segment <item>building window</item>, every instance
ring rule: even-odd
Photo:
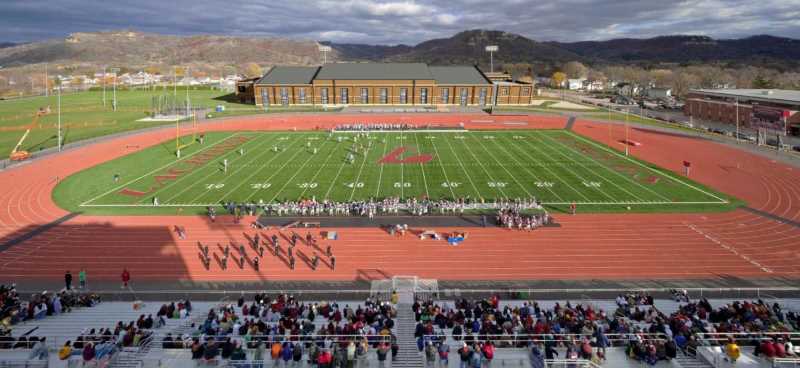
[[[428,104],[428,89],[426,88],[421,88],[420,91],[420,103],[423,104]]]
[[[402,104],[406,104],[407,102],[407,88],[401,88],[400,91],[400,99],[399,103]]]
[[[361,103],[364,104],[368,104],[369,102],[369,95],[368,88],[361,88]]]
[[[347,88],[341,88],[340,97],[340,102],[343,104],[348,104],[349,102],[349,96],[348,92],[349,92]]]
[[[244,86],[240,86],[239,85],[238,90],[240,93],[246,92],[246,87]]]
[[[447,88],[445,88],[441,90],[441,103],[446,104],[450,103],[449,102],[449,89]]]
[[[485,88],[481,88],[479,92],[479,104],[482,106],[486,105],[487,89],[487,88],[483,87]]]
[[[321,88],[320,93],[321,100],[321,104],[327,104],[329,103],[328,92],[328,88]]]
[[[282,87],[280,88],[281,104],[284,105],[288,105],[288,90],[286,87]]]
[[[461,88],[460,93],[460,103],[462,106],[466,106],[468,103],[468,89],[466,88]]]
[[[388,102],[388,89],[386,88],[381,88],[380,91],[380,103],[383,104],[387,104]]]
[[[521,90],[522,95],[528,95],[530,92],[530,88],[528,87],[523,87]]]
[[[509,88],[507,87],[502,87],[500,91],[501,96],[508,96],[509,92]]]
[[[261,91],[262,104],[265,106],[269,106],[270,104],[268,88],[262,88]]]
[[[305,88],[299,88],[299,103],[301,104],[305,104],[306,102],[306,92]]]

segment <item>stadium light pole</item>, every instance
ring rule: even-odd
[[[117,81],[117,72],[121,69],[117,68],[112,68],[110,69],[114,76],[113,83],[113,94],[112,107],[113,111],[116,111],[117,109],[116,87]]]
[[[61,86],[59,83],[58,94],[57,104],[58,110],[58,151],[62,151],[62,139],[61,118]]]
[[[323,45],[319,45],[319,50],[323,55],[323,64],[326,64],[327,62],[327,53],[332,51],[330,50],[332,50],[331,46]]]
[[[485,47],[485,51],[489,52],[490,54],[490,72],[494,73],[493,72],[493,53],[498,51],[499,47],[496,45],[490,45]]]

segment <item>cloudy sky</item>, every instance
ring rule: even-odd
[[[373,44],[414,44],[432,38],[448,37],[465,29],[491,29],[518,33],[539,41],[554,40],[560,41],[599,40],[623,37],[645,37],[669,34],[701,34],[719,38],[729,38],[763,34],[800,38],[800,0],[569,0],[547,1],[521,0],[227,0],[0,0],[0,41],[32,41],[50,38],[61,38],[72,32],[83,32],[124,29],[171,34],[223,34],[243,36],[272,36]]]

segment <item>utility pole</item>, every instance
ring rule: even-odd
[[[102,102],[103,100],[103,106],[106,107],[106,75],[107,77],[106,68],[108,67],[104,66],[103,69],[102,79],[103,87],[103,97]]]
[[[61,118],[61,87],[59,84],[58,93],[58,103],[57,101],[58,109],[58,151],[62,151],[62,139]]]
[[[625,155],[628,156],[629,154],[629,144],[630,146],[629,136],[628,119],[630,108],[626,109],[625,130],[626,139],[625,140]]]
[[[739,127],[739,120],[738,97],[736,97],[735,100],[735,107],[736,131],[736,138],[737,144],[740,140]]]

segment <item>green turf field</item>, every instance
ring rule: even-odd
[[[172,89],[165,90],[158,88],[154,90],[117,90],[118,111],[113,111],[111,105],[112,93],[110,89],[106,92],[106,106],[103,105],[103,91],[91,91],[72,93],[62,95],[61,108],[63,143],[66,144],[85,139],[172,123],[166,122],[137,122],[146,117],[151,108],[152,96],[173,95]],[[39,117],[21,148],[33,153],[57,145],[57,97],[53,95],[9,100],[0,100],[0,157],[7,157],[32,122],[37,111],[41,108],[50,107],[50,114]],[[202,106],[211,109],[222,104],[227,110],[223,113],[211,113],[213,117],[217,117],[256,114],[267,112],[262,109],[250,104],[243,104],[234,101],[228,92],[203,88],[188,90],[189,98],[194,106]],[[287,108],[272,107],[268,112],[306,111],[310,108]],[[179,103],[183,103],[188,91],[179,87],[177,94]]]
[[[71,176],[55,187],[54,198],[59,205],[69,210],[98,214],[196,213],[225,201],[248,202],[270,202],[311,198],[344,201],[386,197],[473,198],[490,202],[498,198],[537,198],[552,209],[564,211],[574,201],[582,212],[632,211],[637,212],[679,212],[727,210],[739,205],[738,201],[672,173],[627,157],[600,144],[568,131],[500,131],[404,132],[372,133],[357,139],[355,133],[293,132],[230,132],[209,134],[203,144],[195,143],[182,150],[182,158],[175,158],[175,140],[114,160]],[[159,207],[153,207],[153,197],[158,197]],[[352,152],[354,160],[351,164],[346,157]],[[118,183],[112,180],[115,174],[121,175]],[[223,163],[226,159],[229,165],[226,172]]]

